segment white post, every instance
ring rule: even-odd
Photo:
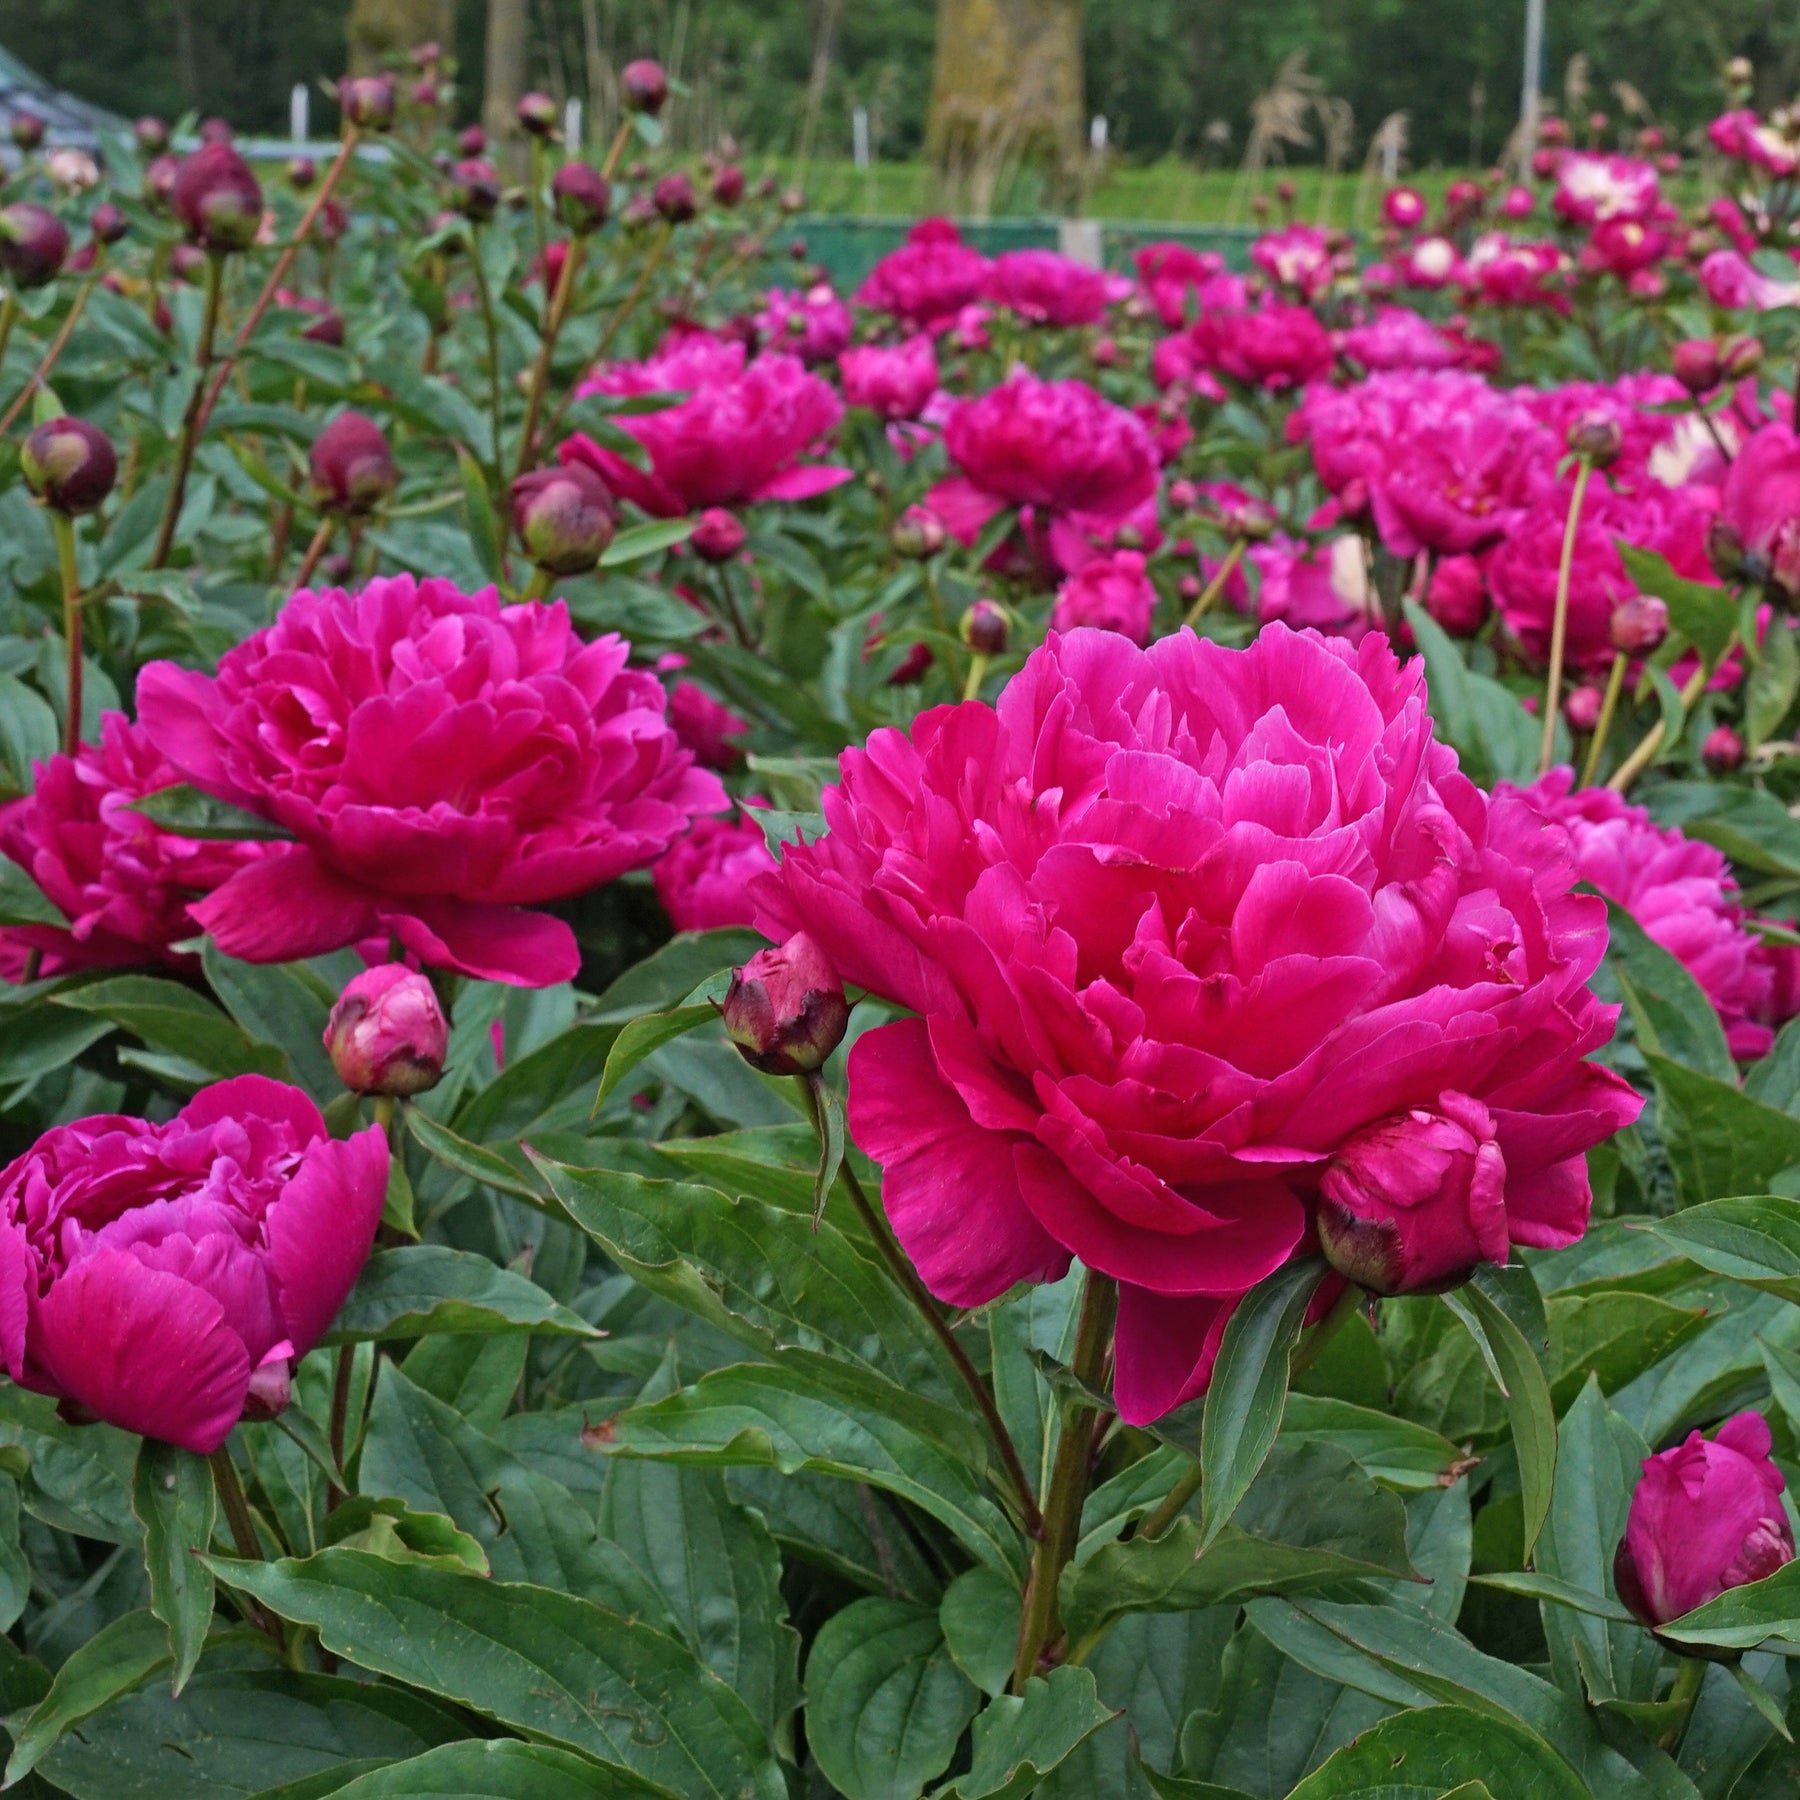
[[[309,90],[305,83],[294,83],[290,95],[290,137],[297,142],[303,143],[309,138]]]
[[[1391,185],[1397,181],[1399,173],[1399,147],[1397,136],[1391,133],[1385,137],[1382,148],[1382,168],[1384,181]]]
[[[583,103],[580,97],[572,96],[566,100],[564,111],[564,145],[571,154],[579,154],[583,143]]]
[[[1521,106],[1523,153],[1528,157],[1536,145],[1542,72],[1545,17],[1545,0],[1527,0]]]
[[[1105,115],[1095,115],[1090,121],[1090,149],[1096,153],[1103,152],[1107,147],[1109,139],[1109,121]]]
[[[855,168],[860,171],[866,171],[870,166],[871,160],[869,115],[866,107],[859,105],[852,110],[853,159]]]

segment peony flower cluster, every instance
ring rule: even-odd
[[[989,268],[988,259],[962,242],[955,226],[946,219],[925,219],[912,226],[905,245],[881,258],[853,296],[856,304],[889,314],[909,329],[940,333],[954,323],[960,313],[980,298]]]
[[[755,883],[761,927],[777,937],[805,928],[845,977],[917,1015],[864,1033],[850,1055],[850,1129],[884,1171],[883,1200],[896,1233],[935,1294],[954,1305],[982,1305],[1018,1282],[1056,1279],[1074,1257],[1120,1282],[1114,1398],[1127,1421],[1148,1422],[1203,1389],[1234,1302],[1257,1281],[1314,1245],[1320,1193],[1362,1193],[1385,1179],[1361,1134],[1456,1126],[1482,1174],[1454,1184],[1465,1212],[1430,1205],[1396,1173],[1375,1199],[1357,1264],[1449,1280],[1501,1244],[1566,1245],[1584,1230],[1590,1199],[1583,1153],[1638,1113],[1628,1084],[1584,1059],[1609,1039],[1615,1016],[1585,986],[1605,948],[1603,903],[1577,894],[1565,842],[1520,795],[1482,796],[1433,737],[1421,675],[1372,634],[1359,646],[1270,626],[1243,652],[1180,633],[1141,651],[1115,632],[1052,633],[992,707],[943,706],[845,753],[823,804],[830,831]]]

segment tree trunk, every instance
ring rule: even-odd
[[[352,73],[367,73],[386,67],[418,45],[434,41],[453,51],[455,39],[455,0],[352,0],[348,23],[349,63]]]
[[[1081,0],[939,0],[934,75],[928,147],[947,205],[986,215],[1005,181],[1023,170],[1041,176],[1047,203],[1065,205],[1081,192],[1084,102]]]
[[[484,84],[481,118],[493,154],[503,175],[517,181],[525,170],[525,147],[517,116],[517,104],[527,85],[528,0],[487,0]]]

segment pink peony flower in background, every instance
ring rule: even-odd
[[[1570,307],[1567,285],[1570,262],[1566,254],[1553,243],[1517,241],[1502,232],[1489,232],[1476,239],[1461,277],[1471,298],[1492,307],[1545,308],[1566,313]]]
[[[1726,472],[1720,493],[1720,519],[1744,552],[1763,571],[1789,593],[1800,593],[1800,441],[1786,425],[1771,423],[1754,432],[1742,446]]]
[[[43,974],[78,968],[190,963],[173,947],[202,933],[189,907],[265,853],[264,843],[188,840],[160,828],[133,807],[149,795],[181,783],[182,775],[139,727],[117,712],[102,718],[100,742],[37,764],[35,791],[0,808],[0,852],[26,871],[69,920],[68,929],[26,925],[0,931],[0,941],[41,951]]]
[[[1462,258],[1453,241],[1443,236],[1433,236],[1420,239],[1403,250],[1398,258],[1401,276],[1406,286],[1430,290],[1448,286],[1459,280],[1462,274]]]
[[[1143,554],[1123,549],[1092,560],[1061,582],[1051,616],[1051,629],[1064,632],[1083,626],[1118,632],[1142,648],[1148,642],[1158,594],[1146,573]]]
[[[1402,230],[1414,230],[1425,221],[1429,208],[1424,196],[1416,189],[1404,186],[1388,188],[1382,198],[1383,219],[1390,225]]]
[[[938,388],[939,372],[934,344],[928,335],[917,334],[895,347],[865,346],[845,350],[838,360],[845,400],[851,405],[867,408],[886,422],[917,420]]]
[[[687,831],[651,869],[656,895],[677,931],[701,931],[754,924],[756,911],[749,884],[753,877],[778,867],[759,825],[742,812],[697,819]],[[760,799],[746,804],[766,805]]]
[[[743,754],[735,740],[749,731],[749,722],[691,680],[677,680],[670,694],[668,706],[669,722],[682,746],[705,768],[717,770],[732,769]]]
[[[1479,631],[1491,612],[1491,599],[1480,563],[1474,556],[1463,555],[1441,558],[1432,571],[1426,597],[1426,609],[1435,622],[1453,637],[1472,637]]]
[[[1615,1017],[1585,986],[1605,948],[1602,903],[1576,895],[1566,848],[1520,797],[1485,798],[1433,736],[1418,662],[1402,667],[1377,635],[1357,646],[1271,626],[1244,652],[1179,633],[1140,651],[1113,632],[1052,633],[992,707],[942,706],[843,754],[819,842],[785,846],[779,871],[756,882],[760,926],[776,935],[805,926],[843,976],[918,1015],[865,1032],[850,1054],[850,1127],[857,1143],[884,1166],[883,1200],[898,1236],[934,1293],[954,1305],[982,1305],[1018,1282],[1057,1279],[1074,1256],[1121,1282],[1114,1397],[1126,1421],[1151,1421],[1205,1387],[1225,1317],[1246,1289],[1313,1242],[1311,1221],[1324,1172],[1357,1134],[1462,1094],[1487,1109],[1500,1159],[1506,1242],[1553,1246],[1579,1237],[1590,1207],[1584,1153],[1640,1110],[1627,1083],[1582,1059],[1609,1040]]]
[[[1772,1437],[1768,1422],[1756,1412],[1746,1410],[1725,1421],[1710,1441],[1695,1429],[1682,1444],[1643,1459],[1643,1475],[1632,1495],[1625,1532],[1615,1556],[1614,1575],[1618,1596],[1643,1623],[1653,1628],[1669,1623],[1729,1590],[1767,1577],[1794,1559],[1794,1537],[1780,1498],[1786,1482],[1771,1457]]]
[[[988,267],[982,291],[983,297],[1035,324],[1067,328],[1099,324],[1110,305],[1131,293],[1130,280],[1078,262],[1050,249],[1025,249],[1003,253]]]
[[[223,656],[214,677],[156,661],[139,673],[138,700],[145,734],[192,785],[281,825],[299,841],[273,846],[192,909],[226,954],[259,963],[323,954],[385,930],[428,965],[533,987],[571,979],[580,961],[572,931],[560,919],[525,909],[583,892],[658,857],[693,818],[725,803],[717,778],[697,768],[667,723],[662,685],[652,673],[628,670],[629,645],[613,634],[584,645],[560,603],[503,606],[491,588],[470,596],[441,579],[378,578],[357,593],[300,591],[274,622]]]
[[[1281,392],[1329,376],[1336,358],[1331,338],[1309,307],[1275,304],[1253,311],[1216,312],[1203,316],[1190,331],[1198,362],[1243,383]]]
[[[1251,260],[1277,285],[1310,302],[1328,290],[1337,273],[1338,261],[1327,233],[1314,226],[1295,223],[1257,238],[1251,249]]]
[[[821,281],[800,294],[779,288],[771,289],[764,309],[754,321],[765,345],[772,351],[795,354],[809,367],[831,362],[850,345],[854,325],[848,308],[829,284]]]
[[[1660,181],[1654,165],[1641,159],[1621,155],[1579,151],[1566,153],[1558,163],[1552,206],[1559,216],[1577,224],[1593,225],[1614,220],[1647,221],[1656,215],[1661,204]]]
[[[1698,273],[1701,288],[1715,305],[1730,310],[1764,311],[1800,304],[1800,281],[1778,281],[1753,266],[1739,250],[1718,249],[1708,254],[1701,263]]]
[[[614,492],[655,516],[672,517],[714,506],[734,506],[762,500],[803,500],[831,490],[853,477],[849,468],[801,461],[837,430],[843,406],[830,385],[789,355],[762,355],[733,377],[700,386],[691,398],[663,412],[623,416],[617,422],[645,448],[651,465],[648,472],[582,433],[569,438],[558,450],[561,461],[585,463],[600,475]],[[723,363],[717,351],[702,352],[705,361]]]
[[[0,1279],[9,1298],[0,1309],[0,1360],[15,1381],[116,1426],[205,1455],[222,1443],[241,1417],[269,1418],[287,1404],[291,1368],[325,1334],[373,1246],[387,1186],[389,1150],[379,1125],[334,1140],[313,1102],[292,1086],[251,1074],[206,1087],[165,1124],[127,1116],[96,1116],[53,1128],[0,1173]]]
[[[1746,163],[1764,174],[1778,179],[1793,175],[1800,167],[1800,141],[1778,130],[1749,109],[1737,109],[1715,118],[1708,127],[1708,138],[1721,153]]]
[[[1767,944],[1751,930],[1725,855],[1673,827],[1658,828],[1644,809],[1605,788],[1574,789],[1571,769],[1553,769],[1530,788],[1498,790],[1517,797],[1567,833],[1577,877],[1631,914],[1650,938],[1680,961],[1713,1003],[1733,1056],[1748,1060],[1765,1054],[1773,1042],[1773,1030],[1800,1009],[1800,996],[1791,995],[1794,952]]]
[[[1184,328],[1205,312],[1218,309],[1240,309],[1249,305],[1249,289],[1243,277],[1225,270],[1223,258],[1217,252],[1199,252],[1179,243],[1165,242],[1140,247],[1135,258],[1140,291],[1150,303],[1164,326],[1172,330]]]
[[[1467,348],[1460,340],[1409,308],[1389,306],[1380,308],[1374,319],[1346,330],[1340,338],[1343,352],[1367,371],[1403,369],[1433,370],[1460,367],[1467,358]]]
[[[1247,554],[1261,576],[1255,615],[1264,625],[1277,620],[1297,629],[1311,627],[1326,633],[1358,637],[1376,622],[1377,600],[1369,577],[1364,540],[1355,534],[1343,533],[1312,549],[1283,539],[1252,547]]]
[[[880,258],[853,296],[856,304],[891,314],[908,328],[936,333],[946,329],[963,309],[978,299],[989,267],[988,259],[961,241],[955,226],[949,220],[922,220],[913,227],[906,244]]]
[[[1606,220],[1595,226],[1580,254],[1579,263],[1584,270],[1609,273],[1621,279],[1627,279],[1651,269],[1669,253],[1671,241],[1667,233],[1635,219]]]

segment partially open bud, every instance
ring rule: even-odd
[[[657,212],[670,224],[684,223],[694,218],[697,211],[697,204],[690,180],[684,172],[676,171],[662,177],[653,189],[653,202]]]
[[[210,252],[226,253],[247,250],[254,242],[262,220],[263,198],[261,187],[247,163],[229,143],[217,142],[205,145],[181,161],[174,178],[171,199],[174,212],[194,240]]]
[[[750,1065],[770,1075],[800,1075],[817,1071],[841,1042],[847,1028],[849,1011],[842,983],[822,948],[802,931],[781,946],[761,951],[734,973],[720,1012],[728,1035]]]
[[[610,213],[611,197],[610,183],[587,163],[575,161],[564,164],[556,173],[551,182],[551,192],[558,213],[571,232],[584,236],[601,229]]]
[[[323,511],[358,516],[371,512],[389,497],[398,483],[398,472],[387,439],[379,426],[359,413],[345,410],[329,422],[314,441],[309,456],[309,472],[314,496]]]
[[[337,1075],[355,1093],[401,1097],[412,1096],[434,1087],[441,1078],[448,1047],[448,1026],[429,979],[398,962],[375,966],[351,980],[330,1012],[323,1040]]]
[[[741,167],[734,163],[728,163],[721,166],[713,175],[710,190],[712,199],[716,205],[726,209],[735,208],[741,201],[745,191],[745,178]]]
[[[43,207],[30,202],[17,202],[0,209],[0,270],[17,288],[28,289],[45,285],[61,271],[71,246],[68,231],[59,218]]]
[[[1707,339],[1690,339],[1677,344],[1672,354],[1672,368],[1676,379],[1691,395],[1700,396],[1714,391],[1724,378],[1719,346]]]
[[[89,222],[95,239],[102,244],[111,245],[123,239],[129,233],[129,221],[121,209],[109,200],[96,206]]]
[[[1004,609],[995,602],[984,598],[973,603],[961,617],[959,628],[963,643],[978,656],[994,656],[1005,653],[1010,635],[1010,620]]]
[[[1721,371],[1724,381],[1738,381],[1755,372],[1763,361],[1764,347],[1760,339],[1749,334],[1740,334],[1727,340],[1721,348]]]
[[[288,159],[284,169],[289,183],[296,193],[305,193],[315,184],[318,172],[314,159],[308,156],[298,155]]]
[[[521,96],[517,105],[517,117],[521,128],[531,136],[547,139],[555,135],[558,122],[559,110],[554,99],[545,93],[532,91]]]
[[[689,548],[704,560],[722,564],[737,555],[747,540],[747,529],[737,515],[722,506],[703,510],[688,542]]]
[[[394,77],[386,74],[345,77],[338,85],[338,99],[345,121],[360,129],[382,133],[392,128],[397,110],[397,87]]]
[[[1613,647],[1624,655],[1636,658],[1651,655],[1666,639],[1670,624],[1668,609],[1664,601],[1652,595],[1636,594],[1623,601],[1611,614],[1610,634]]]
[[[1363,1288],[1383,1295],[1438,1292],[1461,1284],[1481,1261],[1505,1263],[1509,1243],[1504,1202],[1505,1166],[1487,1107],[1466,1094],[1446,1090],[1434,1110],[1415,1109],[1368,1126],[1347,1138],[1327,1165],[1320,1182],[1317,1226],[1322,1249],[1333,1267]]]
[[[1601,689],[1591,684],[1582,684],[1571,689],[1563,700],[1563,714],[1572,732],[1580,734],[1591,733],[1597,727],[1603,703],[1603,695]]]
[[[1745,745],[1739,733],[1729,725],[1720,725],[1708,734],[1702,745],[1701,756],[1707,769],[1716,774],[1732,773],[1742,765],[1745,754]]]
[[[30,432],[20,453],[20,469],[31,493],[50,507],[74,516],[97,509],[112,492],[117,476],[117,456],[109,439],[98,428],[80,419],[65,416],[46,421]]]
[[[571,576],[592,570],[612,540],[617,522],[612,494],[598,473],[581,463],[571,464],[529,471],[514,481],[510,495],[514,528],[533,563],[557,576]]]
[[[133,128],[135,140],[139,151],[147,157],[158,156],[167,151],[170,140],[168,126],[164,120],[154,115],[144,115],[137,119]]]
[[[1567,441],[1569,449],[1597,468],[1605,468],[1617,459],[1623,446],[1622,432],[1617,420],[1599,411],[1590,410],[1581,413],[1568,430]]]
[[[29,110],[21,109],[13,113],[10,128],[11,138],[16,147],[27,154],[35,150],[43,143],[47,128],[45,120],[39,115]]]
[[[502,195],[499,174],[492,164],[480,158],[469,158],[455,164],[450,176],[449,197],[452,207],[469,221],[481,223],[494,217]]]
[[[947,530],[939,516],[929,508],[921,505],[910,505],[890,529],[890,542],[897,555],[913,560],[924,560],[941,552],[947,541]]]
[[[662,64],[654,59],[639,59],[626,64],[620,74],[620,97],[627,110],[655,116],[662,110],[669,93],[668,76]]]
[[[179,171],[179,161],[174,156],[165,154],[151,160],[144,171],[143,197],[154,210],[167,211],[171,207],[175,181]]]

